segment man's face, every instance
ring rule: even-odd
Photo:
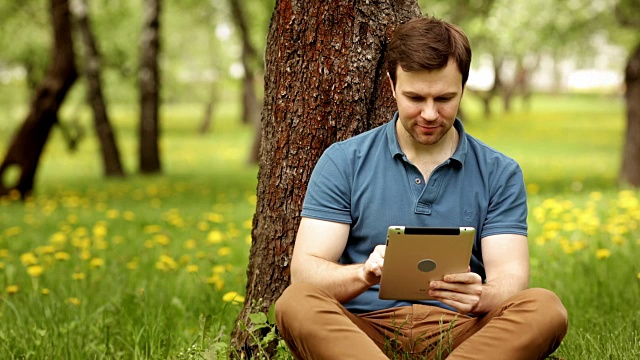
[[[399,121],[402,126],[397,128],[398,136],[420,145],[433,145],[439,142],[451,128],[455,119],[463,92],[462,83],[462,76],[455,62],[450,60],[446,67],[441,69],[405,72],[399,65],[397,69],[395,89],[391,83],[393,94],[396,100],[399,114]]]

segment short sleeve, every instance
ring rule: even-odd
[[[481,236],[481,238],[493,235],[504,234],[515,234],[527,236],[527,198],[522,171],[519,165],[515,161],[511,160],[503,166],[503,170],[492,184],[490,192],[490,197],[485,222]]]

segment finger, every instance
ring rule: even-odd
[[[377,263],[374,263],[372,266],[372,272],[377,276],[381,276],[382,274],[382,270],[381,266]]]
[[[383,258],[384,258],[386,250],[386,245],[378,245],[374,248],[374,252],[372,253],[375,253],[379,255]]]
[[[444,282],[452,283],[456,283],[473,284],[482,282],[481,278],[478,274],[471,272],[466,273],[452,274],[445,275],[443,279]]]
[[[471,304],[455,301],[448,299],[440,299],[441,302],[452,307],[462,314],[468,314],[474,308]]]

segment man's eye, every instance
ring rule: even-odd
[[[452,99],[451,97],[440,97],[435,99],[437,100],[435,101],[442,102],[446,102]]]

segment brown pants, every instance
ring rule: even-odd
[[[296,283],[288,287],[276,303],[276,317],[278,330],[297,359],[388,359],[387,355],[396,359],[501,359],[517,360],[526,359],[543,359],[559,346],[566,333],[568,325],[567,312],[558,297],[546,289],[527,289],[515,295],[493,310],[482,317],[472,317],[437,307],[422,305],[416,305],[386,309],[358,315],[352,314],[326,292],[310,284]]]

